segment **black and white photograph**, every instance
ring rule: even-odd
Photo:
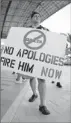
[[[1,123],[70,123],[71,121],[71,86],[70,88],[71,80],[71,21],[71,0],[1,0],[0,3],[0,40],[1,38],[0,45],[0,63],[1,67],[0,72],[0,91],[1,97],[0,101],[1,109],[0,113],[1,115]]]

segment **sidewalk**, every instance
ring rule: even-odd
[[[47,106],[51,113],[50,115],[45,116],[40,113],[38,109],[39,103],[39,96],[38,99],[34,102],[32,103],[28,102],[29,97],[32,95],[32,92],[28,81],[27,84],[26,83],[25,88],[21,91],[19,95],[16,99],[13,104],[9,109],[5,115],[2,119],[2,123],[5,122],[10,123],[14,123],[18,122],[16,123],[32,122],[37,122],[41,123],[42,122],[48,122],[46,123],[53,122],[55,123],[60,122],[67,122],[65,123],[71,122],[70,113],[70,97],[71,93],[70,86],[70,67],[65,67],[64,70],[63,81],[62,86],[63,84],[63,88],[62,89],[58,88],[57,88],[55,84],[49,83],[47,81]]]
[[[8,71],[1,71],[1,79],[0,77],[1,81],[1,90],[0,88],[1,96],[1,120],[2,118],[10,107],[20,92],[22,88],[23,89],[25,85],[24,81],[22,84],[16,84],[16,74],[13,75],[12,72]]]

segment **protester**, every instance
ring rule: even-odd
[[[46,84],[45,80],[37,78],[38,82],[38,89],[40,97],[40,101],[39,110],[41,113],[45,115],[49,115],[50,113],[51,112],[47,109],[46,104]],[[31,17],[31,23],[30,27],[40,29],[49,31],[50,30],[46,29],[40,25],[39,27],[39,25],[41,20],[40,15],[40,14],[36,12],[32,12]],[[29,78],[31,79],[29,80],[31,88],[33,93],[31,97],[29,98],[29,102],[31,102],[35,101],[35,100],[38,96],[36,90],[36,78],[32,77],[33,78]],[[18,81],[21,75],[19,73],[16,80]]]
[[[62,88],[62,86],[60,82],[57,82],[56,85],[58,88]],[[55,81],[52,81],[52,83],[55,83]]]
[[[2,53],[4,49],[4,44],[5,46],[4,42],[1,41],[0,53],[1,56],[2,54]]]
[[[70,44],[71,40],[71,35],[69,34],[68,33],[67,40]],[[57,82],[56,85],[58,88],[62,88],[62,86],[60,82]],[[68,44],[66,44],[66,48],[65,53],[67,55]],[[55,83],[55,81],[52,81],[52,83]],[[65,33],[64,35],[66,36]],[[68,63],[63,63],[66,64]]]
[[[17,74],[16,83],[19,83],[19,84],[27,81],[28,80],[24,77],[23,77],[24,76],[19,73],[15,73]],[[22,77],[22,81],[20,83],[20,78]]]

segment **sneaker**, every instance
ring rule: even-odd
[[[12,74],[15,74],[15,72],[12,72]]]
[[[22,84],[22,81],[17,81],[17,79],[15,83],[18,84]]]
[[[20,84],[24,83],[23,82],[17,78],[16,77],[16,82],[14,83]]]
[[[35,101],[35,100],[38,96],[39,95],[35,95],[33,94],[29,100],[29,102],[31,102]]]
[[[26,82],[27,80],[28,79],[22,78],[22,82]]]
[[[59,88],[62,88],[62,84],[61,86],[60,82],[57,82],[56,86]]]
[[[47,108],[46,106],[39,106],[39,110],[42,114],[47,115],[51,114],[50,113],[50,112]]]
[[[52,83],[55,83],[55,81],[52,81]]]

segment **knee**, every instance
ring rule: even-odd
[[[43,79],[38,79],[38,82],[41,83],[45,83],[45,80]]]
[[[33,76],[31,79],[30,77],[30,82],[33,82],[35,78]]]

